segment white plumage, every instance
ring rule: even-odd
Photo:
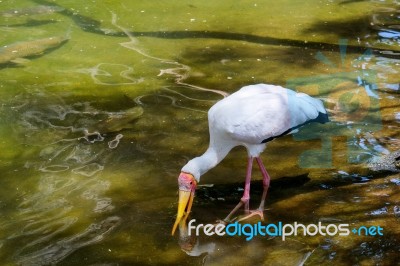
[[[303,93],[298,93],[280,86],[260,84],[243,87],[238,91],[223,99],[210,108],[208,115],[210,142],[207,151],[202,155],[191,160],[184,166],[178,179],[180,193],[179,198],[178,214],[172,231],[172,235],[179,223],[186,220],[190,212],[196,187],[202,175],[215,166],[224,158],[233,147],[240,145],[245,146],[248,152],[248,161],[244,193],[239,203],[223,221],[229,222],[231,217],[243,204],[248,215],[244,219],[256,214],[263,218],[264,203],[270,182],[270,177],[263,164],[259,155],[265,148],[267,142],[284,135],[289,134],[292,130],[314,121],[322,123],[328,122],[327,113],[321,101]],[[259,208],[254,211],[249,211],[250,184],[253,159],[256,160],[263,176],[263,184],[264,188],[261,202]]]
[[[257,84],[243,87],[238,91],[223,99],[210,108],[208,115],[210,138],[210,144],[208,150],[202,156],[197,157],[190,161],[181,170],[194,176],[198,182],[200,180],[200,176],[220,162],[234,146],[242,145],[247,148],[249,156],[254,157],[258,157],[265,148],[265,143],[272,139],[288,133],[293,129],[306,123],[320,118],[319,122],[326,122],[327,118],[326,111],[321,101],[311,97],[303,93],[298,93],[280,86],[262,84]]]

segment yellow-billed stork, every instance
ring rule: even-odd
[[[201,176],[220,162],[228,153],[234,147],[241,145],[247,148],[248,156],[247,170],[243,197],[237,205],[223,221],[229,222],[231,216],[244,204],[245,212],[249,216],[256,214],[263,218],[264,204],[270,181],[270,177],[261,160],[260,154],[265,149],[267,142],[290,133],[295,129],[311,122],[317,122],[324,123],[329,121],[327,113],[321,101],[303,93],[299,93],[279,86],[263,84],[244,86],[238,91],[221,100],[211,107],[208,113],[210,140],[209,146],[204,154],[189,161],[182,169],[178,178],[179,190],[179,199],[177,216],[172,231],[173,236],[178,224],[186,220],[191,210],[195,190]],[[249,210],[251,172],[254,158],[257,162],[263,177],[263,192],[261,202],[258,209],[254,211]]]

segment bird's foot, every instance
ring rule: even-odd
[[[237,217],[235,217],[231,219],[226,219],[229,217],[226,217],[226,218],[222,220],[223,219],[218,219],[216,220],[214,225],[223,224],[223,225],[227,225],[231,223],[234,223],[237,219]]]
[[[222,224],[225,225],[226,225],[230,222],[228,221],[219,219],[215,221],[214,225]]]
[[[255,209],[257,210],[250,210],[248,214],[243,217],[239,218],[238,221],[239,222],[244,221],[242,220],[246,220],[252,217],[257,215],[260,216],[261,221],[265,221],[264,220],[263,210],[259,209]]]

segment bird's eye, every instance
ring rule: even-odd
[[[192,181],[188,184],[192,185],[193,182]]]

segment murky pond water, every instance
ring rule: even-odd
[[[0,265],[251,265],[397,265],[400,248],[400,178],[398,174],[368,168],[368,162],[378,162],[400,149],[399,50],[400,9],[397,1],[218,1],[88,1],[2,0],[0,4],[0,45],[5,46],[0,51],[0,165],[1,169],[0,204]],[[304,128],[298,133],[272,142],[262,156],[273,181],[266,203],[265,223],[348,224],[350,229],[366,226],[381,226],[384,235],[291,236],[284,241],[279,237],[254,237],[250,242],[243,237],[199,236],[192,251],[182,251],[179,238],[170,236],[176,210],[178,173],[187,160],[202,153],[208,146],[207,110],[215,102],[244,85],[263,82],[282,85],[321,98],[330,113],[332,123]],[[237,148],[218,166],[203,176],[195,201],[191,217],[199,223],[211,223],[226,216],[240,198],[245,173],[246,155],[244,148]],[[251,205],[257,204],[262,192],[261,183],[254,181]],[[397,170],[396,156],[389,170]],[[262,178],[255,169],[255,180]]]

